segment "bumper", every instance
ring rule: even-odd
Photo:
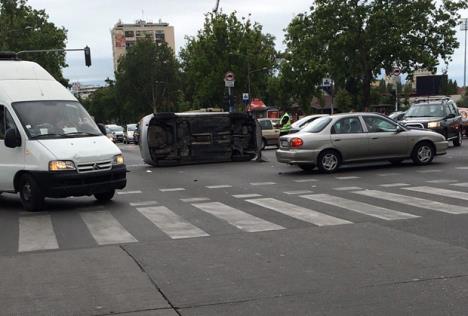
[[[436,155],[443,155],[447,153],[447,150],[449,146],[448,143],[448,141],[442,141],[440,142],[436,142],[434,143],[436,150]]]
[[[292,164],[316,164],[317,158],[320,152],[319,150],[290,150],[280,149],[276,151],[276,157],[278,162]]]
[[[106,192],[115,189],[123,189],[126,185],[126,166],[117,166],[119,167],[114,167],[110,170],[91,173],[80,174],[75,171],[71,172],[52,173],[50,172],[34,172],[32,173],[41,188],[42,192],[46,197],[57,198],[73,196],[80,196],[89,195]]]

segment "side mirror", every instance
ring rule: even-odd
[[[107,132],[104,124],[100,123],[97,124],[99,129],[103,135],[107,135]]]
[[[457,116],[453,113],[451,113],[447,115],[447,118],[454,118]]]
[[[396,133],[400,133],[404,131],[405,130],[402,126],[398,125],[396,131]]]
[[[5,138],[4,143],[5,141],[5,146],[9,148],[13,148],[20,147],[21,145],[21,138],[18,131],[15,129],[11,128],[6,131]]]

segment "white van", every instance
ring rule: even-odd
[[[0,192],[18,193],[25,209],[29,211],[43,210],[45,197],[56,198],[75,196],[93,195],[100,201],[112,200],[116,189],[123,189],[126,185],[126,168],[122,154],[118,147],[103,134],[87,112],[72,94],[37,63],[15,60],[5,54],[0,55]]]

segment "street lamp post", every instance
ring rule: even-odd
[[[468,22],[468,18],[464,18],[463,20],[462,18],[461,29],[461,30],[465,32],[465,43],[464,60],[464,86],[466,89],[466,67],[467,49],[467,40]]]

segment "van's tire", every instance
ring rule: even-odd
[[[113,190],[109,191],[100,193],[95,193],[94,195],[97,200],[101,202],[107,202],[113,199],[113,198],[115,194],[115,190]]]
[[[309,172],[314,170],[316,166],[313,164],[299,164],[298,167],[304,171]]]
[[[415,165],[426,165],[432,162],[433,159],[435,155],[435,150],[433,144],[427,141],[417,143],[413,150],[411,157]]]
[[[320,171],[327,173],[332,173],[336,171],[337,171],[341,164],[341,157],[338,151],[330,149],[322,152],[320,154],[317,161],[317,165]]]
[[[462,146],[461,145],[463,141],[463,136],[461,131],[459,131],[457,138],[453,139],[453,145],[456,147]]]
[[[23,174],[20,179],[18,189],[21,201],[24,209],[31,212],[39,211],[43,210],[44,206],[44,196],[40,189],[38,184],[34,177],[28,174]]]

